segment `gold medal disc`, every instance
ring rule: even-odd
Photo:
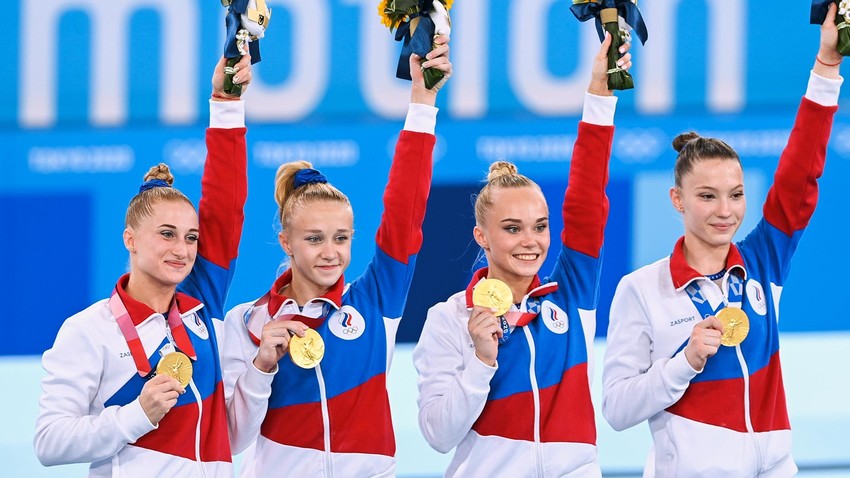
[[[313,329],[307,329],[303,338],[296,335],[290,336],[289,347],[289,354],[294,364],[302,368],[308,369],[313,368],[321,362],[325,352],[325,346],[322,337]]]
[[[727,307],[720,310],[716,315],[723,325],[724,331],[721,337],[721,344],[725,346],[736,346],[742,343],[748,334],[750,326],[747,314],[742,309],[735,307]]]
[[[496,316],[502,316],[511,308],[513,296],[509,286],[502,281],[497,279],[483,279],[477,283],[473,291],[472,299],[474,305],[492,309],[496,309]]]
[[[192,377],[193,371],[192,363],[188,356],[180,352],[171,352],[162,357],[157,366],[156,373],[170,376],[178,380],[181,386],[185,388],[189,383]]]

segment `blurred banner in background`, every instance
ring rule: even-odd
[[[178,187],[197,203],[205,149],[203,140],[211,71],[222,49],[225,11],[217,1],[125,0],[23,0],[7,3],[2,41],[7,60],[0,100],[0,142],[4,147],[0,185],[0,208],[4,221],[0,247],[7,258],[0,288],[6,307],[0,355],[39,354],[50,346],[63,319],[107,295],[128,264],[121,238],[125,209],[148,167],[161,161],[172,165]],[[597,335],[605,335],[610,298],[621,275],[668,254],[683,228],[668,199],[675,156],[670,144],[675,134],[691,129],[727,140],[740,154],[745,166],[749,211],[739,239],[755,225],[817,51],[818,28],[808,24],[808,3],[783,6],[761,2],[656,0],[640,4],[651,35],[645,47],[633,47],[635,90],[620,92],[609,189],[611,212],[607,233]],[[576,22],[566,0],[461,0],[451,10],[455,33],[451,45],[455,74],[441,95],[434,184],[425,225],[426,239],[398,340],[416,341],[428,307],[465,287],[479,251],[472,240],[472,198],[493,159],[508,159],[541,184],[551,207],[554,258],[561,224],[560,208],[591,61],[599,43],[592,25]],[[263,295],[276,275],[281,259],[272,188],[274,172],[281,162],[306,158],[353,200],[356,232],[348,278],[357,276],[371,257],[393,145],[407,108],[410,84],[394,78],[399,46],[378,20],[376,0],[267,0],[276,25],[263,40],[263,62],[255,66],[254,80],[247,93],[250,191],[240,257],[228,302],[231,306]],[[850,177],[850,127],[845,88],[843,108],[836,118],[818,210],[796,256],[782,310],[783,331],[850,330],[840,306],[842,272],[850,266],[846,245],[845,178]]]

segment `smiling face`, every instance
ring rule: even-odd
[[[180,200],[162,200],[152,205],[150,215],[140,218],[136,226],[128,226],[124,232],[125,245],[131,253],[131,274],[136,281],[159,287],[174,288],[188,276],[196,260],[199,235],[199,222],[197,214],[192,205]]]
[[[351,250],[351,241],[353,234],[353,213],[349,205],[338,201],[313,201],[299,205],[293,209],[286,228],[279,236],[281,246],[290,259],[292,274],[291,290],[286,293],[302,305],[306,300],[323,295],[337,282],[350,262]]]
[[[683,214],[685,229],[685,240],[689,247],[712,248],[728,247],[741,224],[746,210],[746,200],[744,195],[743,172],[739,162],[734,159],[706,159],[694,163],[693,169],[682,177],[681,186],[671,188],[670,194],[674,207]]]
[[[489,266],[489,277],[499,279],[505,282],[515,290],[525,290],[539,271],[546,258],[551,240],[548,219],[548,207],[544,197],[540,191],[531,187],[499,188],[491,193],[492,205],[485,214],[482,223],[475,226],[474,231],[475,240],[485,251]]]

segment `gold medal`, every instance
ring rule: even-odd
[[[307,329],[303,338],[296,335],[290,336],[289,347],[289,354],[294,364],[302,368],[308,369],[313,368],[321,362],[325,352],[325,346],[322,337],[313,329]]]
[[[502,316],[511,308],[513,296],[509,286],[500,280],[496,279],[483,279],[477,283],[473,291],[472,299],[474,305],[488,308],[496,310],[496,316]]]
[[[185,388],[189,383],[192,377],[193,371],[192,363],[188,356],[180,352],[171,352],[162,357],[157,366],[156,373],[170,376],[178,380],[181,386]]]
[[[725,346],[737,346],[747,337],[750,327],[747,314],[741,309],[736,307],[727,307],[720,310],[716,315],[723,325],[724,331],[721,337],[721,344]]]

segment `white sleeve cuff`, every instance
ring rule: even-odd
[[[234,101],[217,101],[209,100],[210,108],[210,127],[228,129],[245,127],[245,120],[244,103],[242,100]]]
[[[682,388],[686,388],[690,381],[692,379],[701,372],[693,369],[686,357],[684,351],[681,351],[669,360],[665,371],[668,377],[674,385]]]
[[[403,130],[430,134],[434,136],[438,108],[424,104],[414,103],[410,103]]]
[[[825,78],[812,71],[809,80],[805,97],[810,100],[823,106],[837,106],[841,86],[843,82],[843,78],[833,79]]]
[[[242,382],[243,390],[253,396],[266,397],[270,396],[271,390],[271,385],[276,374],[279,368],[277,363],[272,371],[267,373],[260,370],[252,363],[250,363],[245,374]]]
[[[119,407],[116,413],[116,419],[122,432],[131,444],[149,432],[158,428],[158,426],[151,423],[140,403],[139,398],[138,398],[124,406]]]
[[[490,383],[498,368],[498,363],[493,368],[484,363],[474,354],[466,365],[463,377],[463,382],[472,389],[486,393],[489,391]]]
[[[599,96],[586,92],[583,108],[582,122],[603,126],[614,126],[614,115],[618,98],[615,96]]]

